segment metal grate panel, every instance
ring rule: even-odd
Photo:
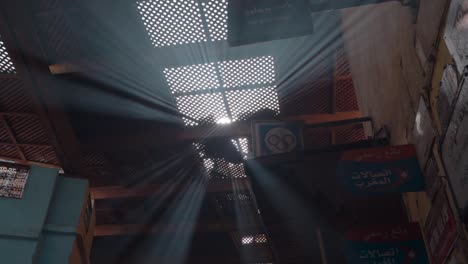
[[[164,73],[165,77],[173,94],[175,93],[186,92],[216,88],[220,86],[216,73],[215,63],[210,63],[208,64],[202,64],[173,68],[165,68]]]
[[[247,138],[240,138],[238,139],[233,139],[231,140],[237,150],[237,151],[241,152],[242,155],[244,159],[247,159],[248,155],[248,154],[250,151],[249,146],[249,142]]]
[[[243,163],[235,164],[237,163],[232,163],[220,158],[221,159],[203,159],[203,163],[206,174],[210,179],[217,179],[221,180],[230,179],[246,178],[245,168]]]
[[[224,87],[236,87],[245,85],[260,84],[267,84],[275,82],[275,77],[274,60],[272,56],[265,56],[263,57],[259,57],[242,60],[238,60],[219,62],[218,64],[219,68]]]
[[[16,73],[16,71],[12,61],[9,55],[3,42],[0,39],[0,71],[1,73],[14,74]]]
[[[241,241],[243,245],[256,244],[260,244],[267,243],[267,236],[264,234],[256,234],[254,235],[248,235],[242,236],[242,237]]]
[[[211,40],[213,41],[222,40],[226,40],[228,31],[227,24],[227,6],[228,4],[226,0],[211,0],[206,3],[202,3],[203,8],[205,15]]]
[[[231,112],[233,121],[241,120],[245,118],[249,114],[254,113],[260,110],[268,109],[273,110],[279,113],[279,107],[278,96],[276,92],[275,87],[267,87],[265,88],[259,88],[244,90],[235,90],[226,92],[227,99],[229,108]]]
[[[363,125],[361,124],[356,124],[356,125],[340,127],[335,129],[335,134],[336,144],[348,144],[366,139],[365,131]]]
[[[359,110],[359,108],[356,95],[354,88],[353,82],[352,78],[347,80],[338,80],[336,83],[336,110],[340,112],[349,111],[354,111]]]
[[[281,113],[287,115],[298,115],[318,113],[328,113],[331,111],[330,104],[331,99],[330,94],[332,84],[332,80],[317,80],[317,81],[304,84],[300,89],[299,88],[300,93],[294,94],[281,99],[280,104],[281,108]]]
[[[6,119],[12,130],[15,136],[16,140],[20,143],[43,144],[49,143],[49,139],[38,118],[34,116],[30,116],[26,117],[7,117]]]
[[[5,143],[13,143],[10,138],[9,134],[8,133],[7,125],[2,121],[0,123],[0,142]]]
[[[197,120],[203,121],[207,123],[221,123],[229,118],[226,111],[221,93],[209,93],[211,94],[192,95],[176,97],[176,100],[179,111],[183,114]],[[188,118],[183,118],[186,125],[197,125],[200,123],[187,119]]]
[[[27,146],[23,146],[25,147],[21,147],[21,148],[27,159],[28,160],[36,162],[39,162],[51,164],[59,164],[58,160],[54,151],[52,147],[48,146],[43,147]]]
[[[137,7],[147,31],[151,39],[154,46],[158,47],[207,41],[203,26],[201,14],[196,0],[175,0],[171,1],[161,0],[153,0],[151,1],[143,1],[137,2]]]
[[[0,89],[1,93],[0,100],[0,111],[5,112],[33,112],[32,102],[31,102],[30,98],[26,93],[23,87],[23,82],[18,79],[2,78],[0,81]]]
[[[18,152],[16,147],[11,145],[1,145],[0,143],[0,156],[17,159],[19,159],[21,158]]]

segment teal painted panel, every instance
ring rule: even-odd
[[[22,199],[0,198],[0,210],[1,214],[0,221],[0,235],[5,235],[32,238],[38,238],[45,222],[49,206],[54,190],[56,180],[59,170],[32,166],[30,174],[27,181]]]
[[[45,231],[41,238],[41,248],[38,254],[38,264],[64,264],[69,263],[69,258],[71,254],[73,249],[73,245],[75,238],[75,234],[63,234]]]
[[[38,242],[34,239],[22,239],[4,238],[0,238],[0,253],[1,263],[10,264],[32,264],[33,262],[35,252]]]
[[[66,232],[75,231],[79,223],[81,211],[84,205],[87,186],[87,181],[82,179],[77,179],[61,177],[58,177],[46,221],[46,229],[55,231]]]

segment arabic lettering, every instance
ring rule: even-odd
[[[359,188],[365,190],[374,187],[380,187],[388,185],[392,183],[391,178],[393,172],[389,169],[381,169],[383,170],[374,171],[366,170],[353,172],[351,177],[353,181],[355,186]]]
[[[372,240],[373,238],[386,240],[391,239],[398,239],[408,234],[408,230],[403,228],[400,226],[395,228],[394,228],[391,230],[384,232],[378,232],[372,233],[368,235],[364,238],[367,241]]]
[[[245,10],[244,12],[245,16],[249,17],[257,15],[270,14],[272,14],[274,12],[283,12],[284,9],[289,9],[293,8],[293,6],[289,1],[285,1],[285,3],[274,5],[276,6],[268,7],[263,7],[265,8],[259,7],[254,7],[248,10]]]
[[[401,156],[401,149],[394,147],[392,147],[380,153],[364,153],[360,155],[357,155],[353,160],[359,161],[373,159],[384,160],[393,159],[393,158]]]

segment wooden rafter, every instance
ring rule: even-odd
[[[90,190],[92,196],[95,200],[104,199],[128,198],[133,197],[141,197],[153,195],[163,192],[167,190],[172,190],[172,192],[176,192],[182,188],[176,188],[172,186],[166,185],[159,185],[153,184],[139,187],[129,188],[122,186],[114,186],[96,187],[92,187]],[[209,183],[207,191],[211,193],[224,192],[231,192],[234,190],[242,190],[247,188],[250,186],[250,182],[246,179],[237,179],[239,180],[227,181],[214,181]]]
[[[165,232],[178,232],[182,231],[191,232],[227,232],[239,229],[235,223],[231,222],[213,221],[215,222],[186,223],[176,224],[167,224],[145,225],[136,224],[116,225],[97,225],[95,228],[95,236],[107,236],[124,235],[142,233],[151,234],[155,234]],[[256,230],[257,226],[251,226],[250,229]]]
[[[226,125],[201,125],[196,127],[176,128],[167,128],[147,129],[141,132],[135,134],[119,136],[93,139],[82,143],[83,149],[89,150],[98,149],[135,149],[152,146],[161,148],[185,142],[192,142],[211,137],[218,137],[239,138],[251,136],[251,126],[250,122],[237,122]],[[349,112],[339,112],[332,114],[316,114],[292,116],[282,119],[286,121],[303,121],[307,125],[315,125],[323,123],[336,122],[363,117],[359,111],[351,111]]]

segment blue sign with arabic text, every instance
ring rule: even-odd
[[[426,252],[425,245],[420,232],[419,225],[415,223],[402,225],[378,227],[374,227],[363,229],[355,229],[348,232],[346,244],[346,256],[349,264],[425,264],[429,263],[428,257]]]
[[[424,180],[416,155],[416,151],[413,145],[406,145],[402,146],[391,146],[365,149],[361,149],[343,152],[337,168],[338,174],[341,180],[348,190],[357,194],[382,193],[398,193],[423,191],[425,187]]]

